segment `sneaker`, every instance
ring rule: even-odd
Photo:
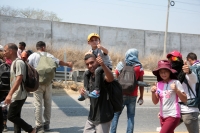
[[[50,128],[49,124],[45,124],[44,127],[44,131],[50,131]]]
[[[6,123],[4,126],[3,124],[3,132],[7,132],[8,130]]]
[[[40,126],[36,127],[36,133],[44,133],[44,129],[43,126]]]
[[[93,90],[95,91],[93,91],[89,94],[88,95],[89,97],[94,98],[98,98],[100,96],[99,91]]]
[[[79,102],[80,101],[84,101],[85,99],[85,97],[81,95],[78,97]]]

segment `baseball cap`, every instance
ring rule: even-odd
[[[99,38],[100,40],[100,36],[96,33],[91,33],[90,35],[89,33],[87,40],[90,41],[91,37],[93,37],[94,36]]]
[[[173,51],[167,54],[167,58],[170,58],[171,56],[180,57],[178,58],[182,59],[182,54],[178,51],[174,50],[176,51]]]

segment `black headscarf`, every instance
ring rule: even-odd
[[[177,78],[182,84],[185,79],[185,74],[182,69],[182,67],[184,64],[182,59],[178,60],[180,61],[173,61],[171,62],[172,66],[172,68],[176,70],[177,71],[176,76],[177,74]]]

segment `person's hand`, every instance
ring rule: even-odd
[[[89,51],[85,53],[85,55],[90,54],[92,54],[92,50],[89,50]]]
[[[160,111],[157,116],[158,116],[159,120],[160,118]]]
[[[101,67],[104,63],[100,55],[98,54],[97,58],[96,59],[100,66],[101,64]]]
[[[157,81],[154,86],[151,87],[151,92],[154,93],[155,93],[157,89],[156,85],[157,87]]]
[[[139,105],[142,105],[144,101],[143,102],[143,97],[139,97],[137,103],[139,103]]]
[[[184,61],[184,65],[182,67],[183,72],[187,74],[190,74],[191,73],[189,65],[188,66],[187,61]]]
[[[99,50],[100,49],[102,48],[102,47],[100,43],[98,42],[97,46]]]
[[[170,86],[172,90],[176,92],[178,90],[176,86],[175,81],[170,85]]]
[[[8,105],[12,102],[11,101],[12,96],[8,94],[4,102],[4,103]]]
[[[83,96],[85,93],[85,89],[84,88],[80,88],[79,91],[79,93]]]
[[[72,68],[73,66],[73,62],[66,62],[68,63],[68,67]]]

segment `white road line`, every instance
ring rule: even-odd
[[[54,109],[60,109],[58,108],[63,109],[61,108],[66,109],[80,108],[91,108],[89,107],[51,107]],[[160,108],[158,107],[136,107],[136,108],[141,109],[145,109],[154,108],[152,109],[156,108]],[[28,107],[26,106],[22,108],[30,109],[28,108],[35,108],[33,107]]]

